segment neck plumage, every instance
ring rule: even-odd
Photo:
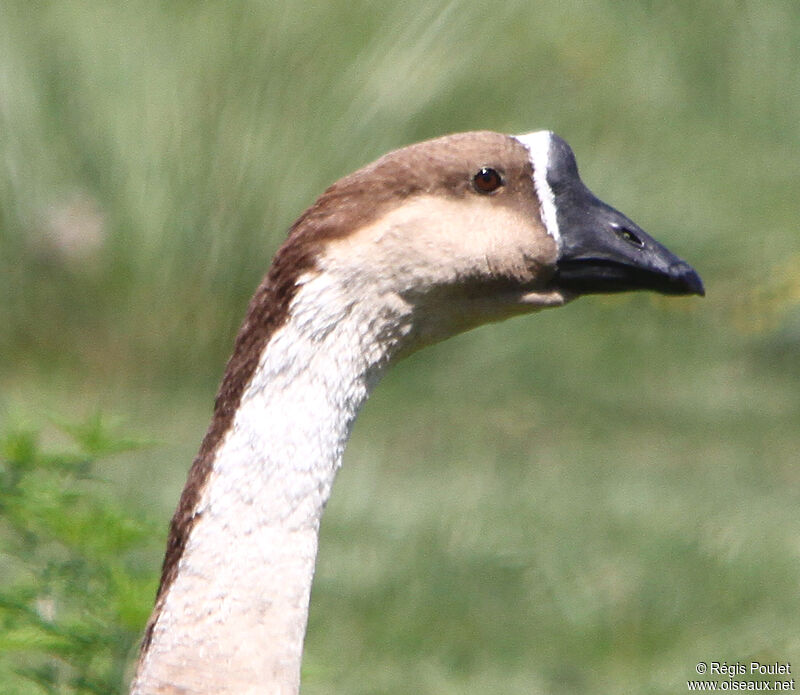
[[[302,651],[322,511],[329,495],[354,419],[408,329],[409,308],[398,298],[357,300],[352,281],[337,283],[328,274],[310,271],[300,278],[284,322],[268,337],[228,427],[220,437],[187,517],[192,522],[171,575],[162,585],[132,686],[133,695],[160,693],[252,693],[293,694],[298,692]]]

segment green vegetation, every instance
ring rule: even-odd
[[[800,447],[800,253],[796,188],[800,175],[800,7],[794,0],[713,2],[422,2],[118,2],[5,0],[0,11],[0,427],[5,434],[0,495],[0,680],[25,693],[115,690],[123,681],[153,597],[168,519],[209,416],[214,391],[246,303],[289,225],[328,183],[393,147],[449,132],[480,127],[515,133],[550,127],[571,142],[589,187],[697,267],[709,292],[703,300],[639,296],[585,299],[565,309],[481,329],[415,355],[390,373],[362,414],[325,518],[304,669],[304,693],[672,693],[684,691],[698,661],[800,661],[798,466]],[[43,411],[90,423],[99,409],[163,444],[116,453],[78,435],[74,446],[45,426]]]
[[[62,428],[74,439],[73,452],[48,453],[41,448],[36,434],[21,429],[10,431],[0,443],[0,536],[3,540],[0,567],[4,579],[0,592],[0,676],[4,693],[118,693],[124,688],[127,672],[154,589],[153,572],[144,562],[151,561],[155,528],[116,504],[104,491],[96,472],[96,459],[135,448],[132,443],[111,438],[99,418],[93,418],[84,425]]]

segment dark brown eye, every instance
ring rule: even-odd
[[[472,181],[474,187],[477,192],[485,194],[493,193],[504,184],[503,180],[501,175],[495,169],[488,167],[482,167],[474,176]]]

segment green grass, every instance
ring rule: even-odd
[[[0,562],[3,581],[0,590],[0,676],[5,694],[14,695],[30,692],[109,695],[123,689],[155,582],[147,564],[153,561],[155,525],[135,517],[111,495],[98,477],[98,459],[138,447],[136,443],[113,436],[99,416],[79,425],[64,425],[59,429],[72,440],[70,448],[50,452],[41,447],[38,433],[21,429],[9,430],[0,440]]]
[[[796,190],[800,173],[800,6],[790,0],[723,2],[412,2],[392,3],[34,2],[7,1],[0,15],[0,427],[24,421],[41,430],[47,412],[74,418],[103,409],[161,444],[98,462],[130,518],[160,519],[161,536],[210,413],[214,391],[248,298],[293,219],[334,179],[394,147],[448,132],[482,127],[513,133],[551,127],[573,144],[587,185],[697,267],[709,290],[706,299],[591,298],[559,311],[483,328],[416,355],[390,373],[362,414],[325,518],[304,667],[304,693],[681,693],[699,661],[800,661],[798,498],[800,435],[800,262]]]

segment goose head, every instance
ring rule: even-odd
[[[290,256],[309,259],[310,270],[296,284],[324,274],[327,288],[336,285],[345,305],[357,301],[372,305],[372,316],[394,312],[404,316],[401,352],[408,352],[484,323],[564,304],[584,294],[647,290],[670,294],[704,294],[702,282],[694,270],[620,212],[597,199],[580,179],[574,153],[564,140],[548,130],[517,136],[481,131],[446,136],[396,150],[332,185],[296,222],[286,244]]]

